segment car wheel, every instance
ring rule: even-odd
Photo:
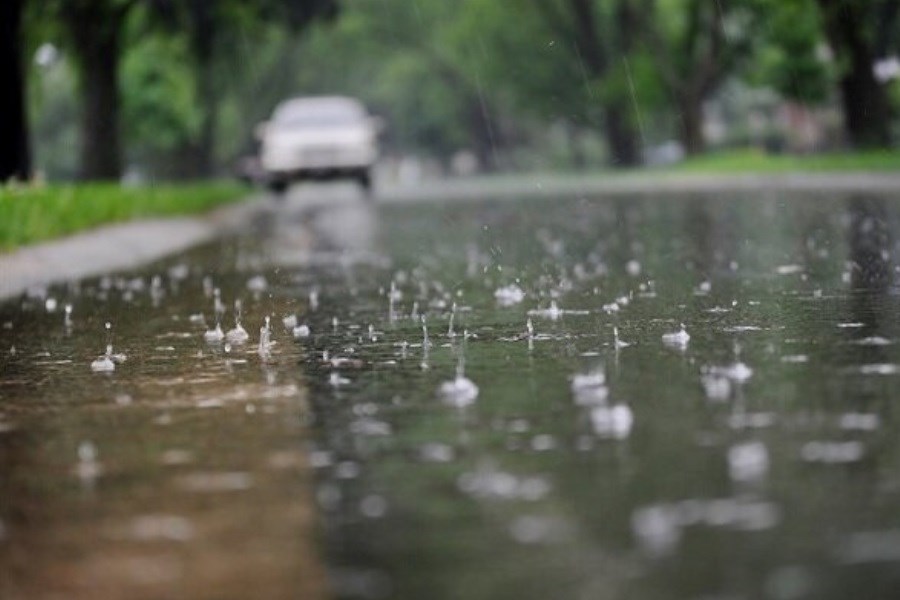
[[[279,196],[281,196],[287,189],[288,185],[288,181],[284,179],[271,179],[267,184],[269,191]]]
[[[368,170],[362,170],[357,174],[356,178],[366,197],[371,199],[372,193],[372,183],[370,174]]]

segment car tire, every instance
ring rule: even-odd
[[[267,186],[268,190],[277,196],[282,196],[286,191],[288,187],[289,182],[284,179],[273,179],[267,182]]]
[[[356,179],[362,190],[364,194],[367,199],[371,199],[372,195],[372,182],[370,173],[368,169],[365,169],[358,172],[356,176]]]

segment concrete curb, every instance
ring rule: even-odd
[[[245,201],[228,205],[203,216],[145,220],[101,227],[62,239],[23,248],[0,257],[0,300],[15,296],[33,287],[98,275],[112,271],[129,269],[213,239],[224,232],[235,228],[265,207],[265,201],[260,197],[252,197]]]

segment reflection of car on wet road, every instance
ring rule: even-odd
[[[281,192],[293,181],[345,178],[355,179],[368,191],[371,185],[371,168],[377,156],[377,138],[381,121],[370,115],[360,102],[352,98],[333,96],[295,98],[284,101],[276,107],[270,120],[259,125],[257,132],[261,143],[260,154],[260,165],[264,179],[272,191]]]

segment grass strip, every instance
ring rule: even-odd
[[[174,216],[201,213],[223,204],[241,199],[248,195],[247,189],[236,184],[217,182],[204,183],[152,185],[143,187],[125,187],[112,183],[95,183],[36,186],[0,186],[0,250],[7,251],[17,247],[78,232],[105,224],[141,218]]]
[[[805,172],[882,171],[900,171],[900,150],[880,150],[840,153],[828,153],[804,155],[769,154],[761,150],[745,149],[741,150],[722,151],[689,158],[678,164],[658,169],[667,172],[674,172],[722,174]]]

